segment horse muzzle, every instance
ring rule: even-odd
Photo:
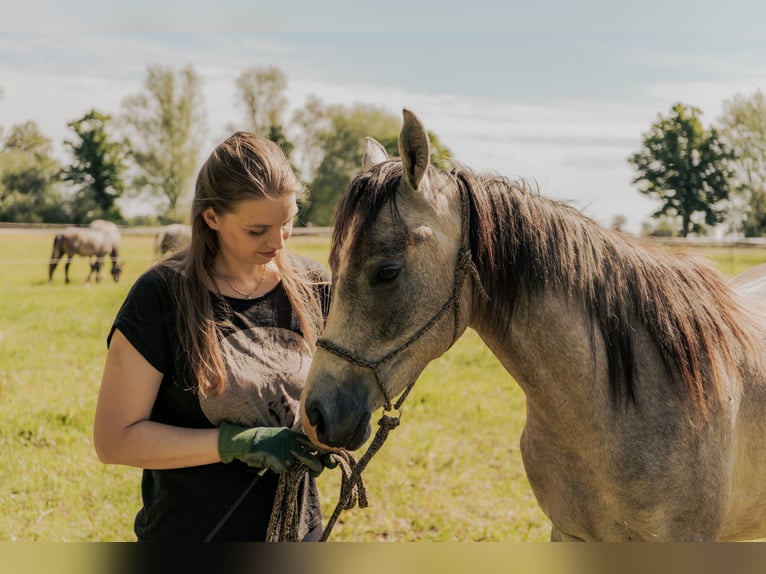
[[[311,387],[304,394],[301,401],[300,411],[303,430],[316,445],[329,450],[338,449],[356,450],[361,447],[371,434],[370,422],[372,411],[364,397],[358,396],[354,393],[346,393],[339,391],[321,394]]]

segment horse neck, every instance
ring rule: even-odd
[[[585,306],[572,299],[565,293],[555,289],[550,289],[544,292],[531,295],[523,294],[512,306],[509,300],[505,306],[493,306],[490,315],[485,307],[474,305],[471,326],[504,367],[522,387],[539,386],[553,380],[561,380],[576,372],[578,376],[592,381],[596,373],[594,363],[594,352],[591,346],[593,339],[593,324]]]
[[[609,312],[598,300],[605,295],[604,284],[610,280],[607,269],[621,257],[620,238],[614,237],[571,207],[540,196],[523,186],[502,178],[490,178],[473,182],[472,192],[471,248],[484,294],[474,288],[471,324],[504,366],[518,380],[546,382],[573,372],[592,381],[594,376],[602,376],[594,370],[593,335]],[[610,369],[618,369],[622,360],[632,361],[632,351],[624,353],[615,360],[610,356]]]
[[[692,258],[676,256],[604,229],[567,206],[515,189],[490,195],[482,217],[480,202],[474,201],[477,229],[472,231],[472,249],[487,298],[474,297],[473,326],[510,372],[528,370],[539,382],[560,373],[571,381],[570,371],[581,377],[600,377],[608,380],[615,400],[631,402],[635,396],[635,366],[638,360],[646,364],[648,353],[656,353],[657,379],[666,378],[669,369],[678,375],[696,409],[704,414],[709,397],[718,395],[718,381],[726,378],[726,372],[736,372],[738,356],[755,352],[750,334],[750,324],[724,278],[711,266]],[[600,370],[594,368],[594,361],[602,361]],[[641,337],[644,345],[638,350],[637,338]]]

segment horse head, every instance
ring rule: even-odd
[[[313,441],[326,447],[359,448],[369,436],[371,414],[381,406],[391,409],[393,399],[411,386],[429,362],[445,352],[468,326],[461,309],[468,309],[471,290],[461,258],[467,248],[463,231],[468,225],[462,205],[465,200],[453,176],[430,165],[430,148],[426,129],[414,114],[406,109],[399,139],[400,158],[391,159],[380,144],[368,137],[360,175],[352,181],[336,213],[330,257],[333,280],[333,294],[326,326],[314,357],[302,397],[301,410],[303,429]]]

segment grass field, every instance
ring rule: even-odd
[[[69,273],[74,283],[65,286],[62,267],[56,271],[52,284],[48,284],[47,267],[54,232],[0,232],[0,439],[4,456],[0,459],[0,541],[133,541],[132,520],[140,504],[140,469],[103,465],[96,459],[91,440],[91,427],[106,347],[105,338],[112,320],[133,281],[152,262],[153,236],[125,234],[123,250],[126,267],[119,285],[108,276],[103,284],[84,284],[88,269],[84,259],[75,258]],[[522,393],[472,331],[467,333],[448,353],[427,368],[404,406],[402,423],[364,472],[371,507],[344,512],[333,532],[333,541],[395,541],[544,541],[550,529],[529,488],[520,459],[518,443],[525,416]],[[729,276],[766,260],[766,250],[751,248],[706,248],[702,254],[712,260]],[[327,244],[324,238],[295,236],[291,248],[326,263]],[[319,479],[326,517],[331,513],[337,499],[339,473],[325,472]]]

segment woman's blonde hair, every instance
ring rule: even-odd
[[[208,286],[215,283],[211,274],[213,261],[219,250],[218,236],[204,221],[203,212],[211,206],[217,215],[233,212],[241,200],[250,199],[277,198],[293,192],[299,201],[306,197],[306,189],[294,173],[282,150],[272,141],[248,132],[236,132],[215,148],[199,171],[191,211],[192,238],[189,247],[169,257],[164,264],[176,270],[177,330],[182,350],[186,355],[201,394],[220,392],[226,384],[227,373],[218,342],[218,336]],[[305,268],[294,266],[290,257],[283,248],[275,259],[281,278],[294,312],[298,317],[304,337],[313,352],[323,321],[322,306],[316,285],[322,279]]]

